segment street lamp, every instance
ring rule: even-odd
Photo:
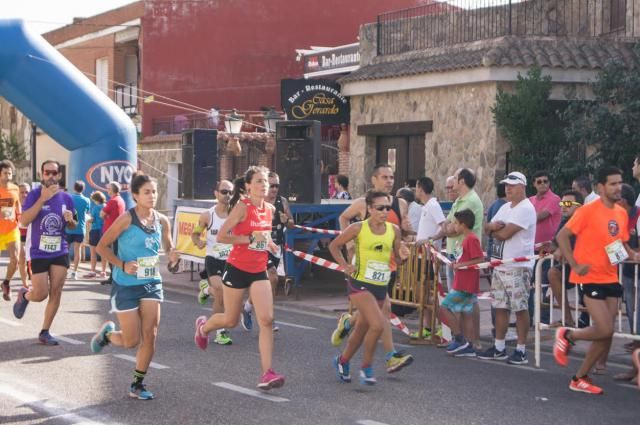
[[[230,134],[235,135],[239,135],[241,132],[243,121],[244,115],[238,114],[236,109],[233,109],[231,113],[226,115],[225,120],[225,131]]]
[[[282,120],[281,116],[273,107],[264,113],[264,122],[267,132],[271,133],[275,133],[276,129],[276,122]]]

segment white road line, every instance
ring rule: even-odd
[[[630,388],[636,390],[638,390],[638,386],[634,384],[626,383],[617,383],[616,385],[620,386],[621,387]]]
[[[488,364],[492,364],[509,367],[514,369],[521,370],[519,369],[537,372],[547,372],[547,370],[545,369],[540,368],[540,369],[534,367],[522,365],[514,365],[510,364],[505,361],[489,360],[485,360],[477,358],[475,358],[476,361]]]
[[[199,309],[206,311],[211,312],[214,310],[211,308],[205,308],[203,307]]]
[[[11,326],[17,327],[22,326],[22,323],[2,318],[0,318],[0,322]]]
[[[178,305],[182,303],[180,302],[164,299],[164,303],[174,304],[178,304]]]
[[[52,334],[53,337],[64,342],[74,345],[80,345],[85,344],[85,342],[71,338],[63,336]]]
[[[302,329],[311,330],[316,330],[316,328],[311,327],[287,322],[279,321],[275,321],[276,324],[287,326],[294,327]]]
[[[61,419],[63,423],[76,424],[80,424],[105,425],[101,422],[95,421],[83,416],[72,413],[50,401],[44,401],[39,397],[21,391],[12,386],[0,384],[0,393],[24,404],[20,407],[29,407],[37,414],[41,414],[43,419]]]
[[[269,395],[259,391],[238,386],[225,382],[214,382],[213,385],[226,389],[254,397],[263,399],[274,402],[286,402],[290,400],[277,396]]]
[[[134,363],[136,362],[136,358],[133,356],[122,354],[113,354],[113,356],[122,359],[133,362]],[[151,361],[150,366],[151,368],[160,369],[168,369],[171,367],[152,362]]]
[[[296,308],[290,308],[292,307],[274,305],[274,309],[293,313],[316,317],[328,319],[332,319],[337,321],[340,315],[339,313],[332,314],[328,312],[326,314],[317,312],[310,311],[306,311]]]
[[[607,367],[613,367],[621,369],[625,369],[625,370],[630,368],[630,365],[614,362],[607,360]],[[573,360],[578,361],[584,361],[584,357],[573,355],[569,355],[568,357]],[[553,353],[547,352],[542,350],[540,354],[548,356],[553,356]]]
[[[358,420],[356,423],[360,425],[388,425],[388,424],[372,420]]]

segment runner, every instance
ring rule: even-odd
[[[175,251],[171,237],[171,228],[168,218],[154,210],[157,199],[157,182],[147,175],[138,175],[131,183],[131,190],[136,206],[120,216],[104,234],[97,245],[97,252],[114,266],[111,293],[111,306],[118,319],[120,330],[116,331],[115,322],[106,321],[91,341],[91,352],[98,353],[108,344],[128,348],[138,347],[136,355],[136,364],[129,390],[130,397],[142,400],[153,400],[154,394],[148,390],[143,382],[155,351],[155,346],[160,318],[160,304],[163,300],[162,280],[159,269],[159,253],[161,246],[168,252],[170,269],[179,262],[179,254]],[[119,240],[117,256],[111,248],[115,240]]]
[[[206,247],[205,270],[207,279],[200,282],[200,289],[198,298],[199,304],[205,304],[210,295],[213,295],[213,312],[224,313],[222,275],[232,245],[218,243],[217,236],[229,213],[229,202],[233,193],[233,184],[227,180],[221,180],[216,186],[214,193],[217,202],[215,206],[204,212],[200,216],[198,225],[192,234],[192,242],[201,249]],[[232,345],[232,340],[225,328],[217,329],[214,342],[220,345]],[[202,241],[201,234],[206,231],[206,239]]]
[[[603,394],[603,389],[593,384],[588,374],[601,356],[609,351],[614,331],[614,323],[618,308],[619,300],[623,292],[618,280],[617,265],[628,258],[635,261],[639,261],[639,255],[628,246],[628,216],[625,210],[615,203],[621,198],[622,171],[615,167],[605,167],[599,171],[597,178],[597,190],[601,198],[579,208],[558,234],[556,238],[559,247],[566,261],[571,267],[570,282],[579,284],[584,294],[584,303],[593,321],[593,325],[586,328],[571,330],[562,326],[557,330],[554,348],[555,361],[562,366],[567,366],[569,351],[576,341],[592,341],[581,366],[571,380],[569,386],[570,390],[594,394]],[[575,250],[571,248],[570,238],[576,236]]]
[[[197,346],[203,350],[207,348],[209,341],[208,333],[221,328],[233,328],[238,324],[245,289],[248,289],[255,306],[257,320],[260,328],[259,339],[259,347],[263,374],[257,386],[261,389],[266,390],[283,386],[286,379],[272,370],[273,340],[273,298],[270,283],[266,274],[267,250],[274,250],[275,246],[270,238],[272,216],[274,212],[273,206],[265,202],[268,189],[268,170],[263,167],[252,166],[246,171],[245,184],[248,197],[240,200],[230,213],[218,234],[217,242],[233,244],[222,278],[225,304],[225,312],[212,315],[208,320],[205,316],[198,317],[195,323],[195,333],[194,340]]]
[[[18,222],[21,211],[21,206],[18,186],[12,183],[13,176],[15,167],[11,161],[3,159],[0,163],[0,251],[5,250],[8,252],[9,258],[5,280],[2,283],[2,289],[3,299],[7,301],[11,301],[10,281],[15,273],[19,261],[20,245],[20,232],[18,228]]]
[[[72,248],[73,252],[73,264],[72,264],[69,278],[72,280],[77,280],[77,273],[81,255],[81,245],[85,239],[86,227],[86,217],[89,212],[91,202],[83,193],[85,186],[84,182],[79,180],[74,183],[74,192],[71,196],[73,201],[75,214],[78,221],[76,228],[67,232],[67,241]]]
[[[58,341],[52,337],[49,331],[58,309],[69,263],[68,246],[65,236],[67,228],[74,228],[77,224],[73,216],[73,202],[70,195],[60,189],[58,183],[61,177],[60,164],[54,160],[47,160],[41,164],[42,185],[28,194],[20,220],[21,224],[28,227],[26,249],[30,261],[32,273],[32,289],[20,288],[16,302],[13,307],[14,316],[19,319],[23,317],[29,302],[40,302],[48,298],[39,342],[45,345],[59,345]]]
[[[382,335],[386,325],[390,302],[387,289],[392,274],[390,266],[392,255],[404,261],[409,255],[408,249],[401,243],[401,232],[397,226],[389,222],[388,218],[391,208],[390,196],[385,192],[372,190],[366,194],[365,201],[369,218],[361,222],[352,224],[330,243],[329,249],[338,264],[343,267],[347,280],[347,290],[350,300],[360,312],[360,316],[342,354],[335,357],[333,361],[340,382],[351,382],[349,362],[360,346],[364,343],[364,349],[360,379],[361,384],[372,385],[376,383],[372,367],[373,357],[378,340]],[[354,263],[349,264],[342,255],[342,247],[351,241],[355,241]]]
[[[387,215],[387,220],[404,231],[409,231],[408,206],[404,200],[391,196],[394,183],[394,176],[393,169],[387,164],[377,164],[374,169],[371,179],[373,190],[390,195],[391,209]],[[386,354],[386,365],[388,374],[395,372],[413,363],[413,356],[395,350],[390,322],[386,320],[382,337],[383,344]],[[365,197],[357,198],[340,216],[339,220],[341,229],[345,230],[352,220],[363,220],[369,217]],[[332,345],[339,346],[348,334],[357,324],[358,316],[357,312],[353,316],[347,313],[342,314],[338,320],[338,324],[331,337]],[[390,263],[391,274],[389,291],[395,283],[396,277],[396,266],[393,256]],[[389,317],[391,313],[391,305],[383,304],[384,314]],[[347,245],[350,259],[352,256],[352,243]]]
[[[27,227],[19,223],[20,237],[21,245],[20,243],[19,266],[19,271],[23,287],[28,289],[29,287],[28,281],[31,279],[31,270],[27,263],[25,246],[26,246]],[[31,190],[30,184],[26,183],[18,184],[21,207],[25,202],[28,194]]]

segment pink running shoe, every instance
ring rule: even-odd
[[[207,319],[206,316],[201,316],[196,319],[195,324],[195,329],[194,342],[200,349],[204,351],[207,347],[209,343],[209,335],[202,335],[201,330],[202,326],[206,323]]]
[[[285,379],[283,375],[278,374],[271,369],[270,369],[265,373],[263,374],[257,386],[260,389],[265,390],[269,390],[273,388],[278,388],[283,386],[285,382]]]

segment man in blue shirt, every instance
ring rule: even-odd
[[[73,244],[73,264],[70,275],[70,279],[75,280],[77,277],[77,271],[80,258],[81,245],[85,237],[86,225],[86,216],[89,211],[91,203],[89,199],[81,193],[84,191],[85,185],[83,181],[78,180],[74,184],[74,192],[71,196],[73,201],[75,213],[78,224],[74,229],[67,229],[67,241],[69,245]]]

